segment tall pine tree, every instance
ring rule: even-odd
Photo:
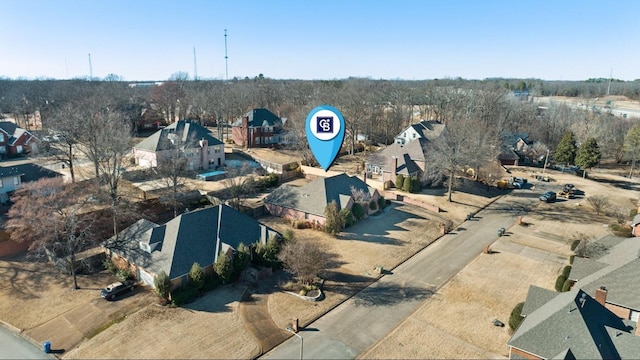
[[[577,150],[577,147],[574,134],[570,131],[566,131],[558,145],[554,154],[554,161],[561,164],[565,165],[569,165],[574,164],[575,159]]]
[[[598,164],[601,158],[601,153],[598,145],[596,139],[591,137],[586,140],[579,148],[576,155],[575,160],[575,164],[580,167],[583,171],[583,179],[586,173],[585,169],[589,169]]]

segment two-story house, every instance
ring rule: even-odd
[[[39,139],[29,131],[19,127],[15,123],[7,121],[2,121],[0,124],[0,156],[5,157],[9,155],[25,154],[32,153],[37,153]]]
[[[283,135],[283,126],[285,121],[266,109],[259,108],[250,111],[232,124],[232,138],[235,144],[240,145],[246,148],[267,147],[282,143],[284,139]]]
[[[189,120],[181,120],[175,122],[168,126],[159,130],[135,146],[133,150],[134,152],[135,163],[143,167],[156,167],[163,157],[168,157],[172,150],[178,150],[184,152],[184,157],[188,159],[188,166],[189,170],[203,170],[214,169],[223,166],[225,162],[224,145],[221,141],[214,137],[208,129],[197,123]]]
[[[421,139],[432,140],[438,137],[444,128],[444,124],[442,124],[434,120],[422,120],[420,123],[412,124],[405,129],[396,136],[394,142],[398,144],[407,144],[412,141],[415,141]]]

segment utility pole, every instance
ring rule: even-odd
[[[228,63],[227,44],[227,29],[224,29],[224,33],[225,49],[225,69],[226,81],[228,81]]]
[[[547,151],[544,164],[543,169],[542,175],[544,176],[547,165],[549,154],[549,149],[547,149]]]
[[[607,96],[611,95],[610,94],[610,90],[612,78],[612,69],[611,67],[609,81],[608,80]]]

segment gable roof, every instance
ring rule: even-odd
[[[278,235],[276,231],[269,228],[252,218],[225,205],[219,205],[212,207],[200,209],[182,214],[163,225],[158,225],[142,219],[121,232],[118,236],[123,236],[127,243],[125,249],[116,249],[115,252],[151,272],[157,274],[162,271],[166,272],[170,279],[180,277],[188,273],[194,262],[198,262],[203,267],[209,266],[215,262],[218,254],[226,248],[237,249],[240,243],[250,245],[259,241],[264,243],[270,237]],[[140,243],[148,245],[150,252],[140,249]],[[220,245],[217,241],[219,233]]]
[[[342,173],[331,177],[319,177],[301,187],[284,184],[274,191],[264,199],[265,203],[271,204],[304,212],[324,217],[324,211],[327,204],[336,201],[339,210],[346,206],[351,198],[352,188],[363,191],[370,195],[376,194],[377,190],[369,186],[359,178]]]
[[[533,312],[552,299],[557,295],[557,292],[543,288],[534,285],[530,285],[524,305],[520,314],[525,317],[529,314]]]
[[[155,152],[167,150],[171,149],[173,145],[171,138],[179,139],[184,144],[184,148],[194,148],[199,146],[199,140],[207,140],[209,146],[218,145],[223,144],[220,140],[214,137],[211,131],[199,124],[188,120],[179,120],[162,129],[157,131],[144,140],[137,144],[134,148],[142,150],[146,150]]]
[[[417,161],[423,162],[426,161],[425,146],[429,141],[423,137],[414,141],[409,142],[405,144],[394,143],[370,155],[366,158],[367,163],[380,166],[387,171],[391,171],[396,157],[398,160],[396,171],[397,173],[406,175],[413,174],[421,169],[416,164]]]
[[[15,123],[8,121],[0,121],[0,129],[7,134],[9,138],[7,140],[8,145],[13,146],[18,139],[23,135],[26,134],[30,136],[29,141],[32,137],[38,139],[31,133],[25,129],[18,127]]]
[[[637,356],[637,350],[640,346],[640,338],[634,335],[636,323],[622,320],[583,291],[579,289],[563,293],[559,293],[552,299],[538,308],[526,317],[508,341],[508,345],[543,358],[555,358],[570,351],[575,358],[588,359],[631,358]]]
[[[398,138],[403,133],[412,128],[419,136],[419,138],[424,138],[432,141],[438,137],[439,137],[445,127],[445,125],[435,120],[423,120],[418,123],[410,125],[406,128],[399,134],[395,137]]]
[[[247,112],[244,116],[248,117],[248,127],[278,127],[283,125],[282,119],[277,116],[270,111],[266,109],[262,108],[257,108]],[[242,126],[242,118],[239,118],[234,122],[232,126]]]

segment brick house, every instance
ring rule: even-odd
[[[259,108],[250,111],[232,124],[232,138],[235,144],[240,145],[246,148],[265,147],[270,147],[284,142],[284,133],[283,126],[285,121],[266,109]]]
[[[326,205],[334,201],[338,204],[338,211],[345,208],[351,210],[354,204],[353,190],[360,191],[368,197],[370,202],[375,202],[375,209],[371,209],[367,206],[363,206],[367,214],[377,211],[378,207],[377,203],[380,196],[377,189],[367,185],[364,181],[357,177],[341,174],[329,177],[319,177],[300,187],[284,184],[274,191],[264,199],[265,207],[272,215],[291,219],[304,220],[324,226],[326,219],[324,212]]]
[[[38,153],[38,144],[40,141],[37,137],[27,130],[19,127],[14,122],[2,121],[0,124],[0,154],[4,157],[11,155]]]
[[[220,253],[233,255],[241,242],[248,246],[258,243],[265,244],[270,237],[281,237],[279,233],[254,219],[228,206],[220,205],[196,210],[181,214],[163,225],[156,224],[143,218],[118,234],[119,238],[124,240],[125,245],[107,252],[116,266],[129,270],[135,274],[139,280],[153,288],[155,278],[162,270],[169,276],[173,290],[188,283],[188,274],[193,263],[197,262],[206,273],[211,273]]]

